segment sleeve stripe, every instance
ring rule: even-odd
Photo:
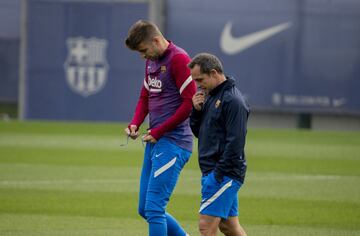
[[[149,92],[149,86],[146,81],[146,79],[144,79],[144,86]]]
[[[180,95],[186,87],[191,83],[192,79],[192,78],[190,75],[182,85],[179,91],[180,91]]]

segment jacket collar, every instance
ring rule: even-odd
[[[226,80],[222,83],[209,92],[209,95],[212,96],[216,95],[218,93],[223,90],[225,90],[234,86],[235,85],[235,81],[233,77],[230,77],[226,76]]]

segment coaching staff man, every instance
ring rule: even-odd
[[[238,216],[238,199],[237,194],[244,181],[247,166],[244,151],[245,141],[247,130],[247,122],[249,114],[249,108],[242,95],[235,85],[234,78],[224,76],[222,64],[216,56],[206,53],[202,53],[195,56],[189,64],[192,77],[200,90],[192,98],[193,106],[193,110],[190,117],[190,125],[193,133],[198,139],[198,154],[199,163],[202,174],[202,200],[199,212],[200,213],[199,228],[201,235],[216,235],[218,228],[226,235],[238,236],[244,236],[246,233],[239,223]]]

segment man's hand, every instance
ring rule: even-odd
[[[201,111],[203,105],[205,101],[205,93],[202,91],[198,91],[192,98],[192,100],[194,107],[197,111]]]
[[[155,143],[158,141],[150,134],[151,130],[150,131],[149,129],[148,134],[143,135],[142,138],[143,142],[146,142]]]
[[[126,134],[131,138],[134,140],[139,136],[138,127],[135,125],[131,125],[125,129]]]

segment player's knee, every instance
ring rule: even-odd
[[[146,219],[145,212],[145,211],[144,207],[139,207],[138,210],[138,214],[142,217]]]
[[[148,223],[162,223],[166,221],[166,219],[165,212],[161,211],[153,210],[145,210],[145,217]]]
[[[144,207],[145,217],[147,219],[150,217],[155,217],[164,216],[165,218],[165,207],[164,207],[156,202],[156,201],[150,199],[147,201],[146,202]]]

